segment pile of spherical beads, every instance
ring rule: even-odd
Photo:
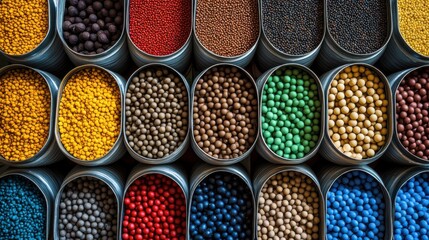
[[[385,199],[381,190],[380,183],[367,173],[362,171],[352,171],[341,175],[333,184],[327,194],[326,204],[327,206],[326,219],[327,233],[326,231],[327,240],[340,239],[384,239],[385,231]]]
[[[189,230],[190,238],[195,240],[214,239],[223,239],[228,240],[239,239],[248,240],[252,239],[253,223],[253,200],[251,191],[242,178],[234,174],[225,172],[215,172],[202,180],[196,188],[193,194],[191,203],[190,222]]]
[[[328,92],[328,124],[329,128],[328,132],[331,139],[337,149],[347,156],[358,160],[368,158],[374,157],[379,149],[385,145],[388,132],[387,128],[389,103],[387,94],[385,90],[388,86],[383,81],[375,72],[367,67],[358,65],[354,65],[345,68],[335,76],[330,85]]]
[[[306,71],[296,68],[284,68],[276,70],[268,79],[263,88],[261,108],[262,112],[261,119],[262,135],[268,147],[279,156],[288,159],[298,159],[302,158],[312,150],[316,145],[318,141],[320,132],[321,104],[319,100],[318,86],[315,79],[310,76]]]
[[[319,214],[320,202],[319,200],[320,196],[316,186],[312,179],[302,173],[291,171],[284,171],[273,176],[264,184],[259,195],[257,222],[258,240],[279,239],[292,239],[315,240],[319,239],[320,219]]]
[[[14,175],[10,175],[0,179],[0,239],[46,239],[47,215],[47,207],[45,198],[42,193],[34,183],[23,176]]]
[[[69,153],[80,160],[95,160],[102,157],[111,150],[118,138],[120,131],[121,96],[119,87],[112,75],[105,70],[93,67],[89,67],[81,70],[72,75],[65,86],[59,104],[59,110],[58,125],[62,144]]]
[[[408,180],[398,191],[395,202],[394,225],[394,240],[411,239],[420,240],[429,239],[429,172],[424,172]]]
[[[124,217],[122,223],[122,239],[125,240],[161,239],[184,240],[186,236],[186,199],[182,189],[174,180],[166,176],[159,174],[149,174],[141,177],[134,181],[127,191],[124,200]]]

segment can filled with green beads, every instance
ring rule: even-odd
[[[260,92],[259,111],[260,119],[259,138],[256,149],[267,160],[274,163],[285,164],[300,164],[310,159],[316,154],[321,142],[324,130],[324,115],[325,109],[322,103],[324,98],[321,83],[316,74],[306,67],[298,64],[286,64],[271,69],[261,75],[257,81],[257,85]]]

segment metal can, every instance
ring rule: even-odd
[[[183,142],[178,146],[176,150],[169,155],[157,159],[153,159],[142,156],[133,150],[129,143],[128,139],[126,135],[126,117],[125,110],[126,108],[125,103],[125,99],[122,102],[122,131],[125,145],[127,150],[132,157],[138,161],[142,163],[149,164],[164,164],[173,162],[180,158],[187,150],[189,145],[190,132],[191,126],[190,116],[188,113],[188,124],[186,137],[185,137]],[[189,86],[187,81],[185,77],[173,68],[167,65],[158,63],[154,63],[145,65],[136,70],[130,77],[126,83],[125,88],[125,94],[126,94],[131,83],[133,78],[139,75],[139,73],[147,69],[165,68],[165,69],[179,77],[187,90],[188,108],[189,110],[191,107],[191,101],[189,95]]]
[[[230,67],[235,67],[241,72],[251,81],[255,88],[257,96],[259,100],[258,89],[251,75],[247,71],[240,67],[235,65],[224,63],[220,63],[212,66],[206,69],[199,74],[195,79],[191,88],[191,95],[190,102],[191,100],[190,115],[191,132],[190,136],[191,146],[197,156],[208,163],[215,165],[230,165],[241,161],[249,157],[255,146],[258,139],[258,135],[256,135],[255,140],[251,147],[244,153],[240,156],[235,158],[229,159],[219,159],[211,156],[202,150],[198,145],[195,139],[195,136],[193,131],[194,123],[193,116],[194,112],[193,109],[196,86],[199,80],[205,75],[205,73],[213,68],[225,66]]]
[[[256,145],[256,149],[261,156],[267,160],[273,163],[282,164],[299,164],[304,162],[310,159],[315,156],[322,142],[324,135],[326,125],[325,122],[326,121],[325,114],[328,105],[322,104],[321,109],[321,118],[319,138],[316,145],[307,155],[300,159],[291,160],[278,155],[273,151],[269,148],[262,134],[262,130],[261,121],[259,121],[258,140]],[[257,79],[256,83],[258,88],[259,94],[259,119],[261,119],[262,113],[262,97],[265,85],[269,77],[276,71],[283,68],[297,68],[302,70],[308,73],[315,81],[318,87],[319,98],[321,103],[325,102],[324,90],[322,86],[321,82],[316,74],[312,70],[305,66],[299,64],[289,63],[290,64],[285,64],[272,68],[264,73]]]
[[[135,181],[144,176],[154,174],[160,174],[165,176],[173,180],[182,189],[186,202],[186,208],[188,209],[189,188],[188,181],[188,177],[184,169],[179,166],[175,164],[165,165],[159,165],[155,166],[153,165],[149,165],[137,164],[131,171],[126,182],[123,195],[120,227],[118,228],[120,233],[122,233],[122,220],[124,219],[125,213],[124,199],[129,188]]]
[[[130,34],[130,16],[129,12],[130,4],[128,0],[127,5],[126,24],[126,28],[127,40],[130,51],[131,57],[134,62],[137,66],[146,66],[151,63],[168,65],[172,68],[176,69],[180,72],[185,74],[188,68],[191,63],[192,47],[192,29],[189,29],[189,34],[187,39],[183,46],[171,54],[160,56],[153,55],[139,49],[136,45],[132,40]],[[191,7],[190,11],[192,11],[192,7],[195,2],[191,0]],[[190,18],[189,21],[193,21]],[[191,16],[192,19],[192,13]]]
[[[334,39],[329,30],[329,27],[327,26],[326,34],[319,54],[315,61],[315,69],[319,69],[323,72],[327,71],[331,69],[340,65],[357,62],[360,62],[368,64],[374,64],[383,54],[392,35],[392,17],[390,0],[385,0],[387,9],[386,8],[387,16],[387,35],[383,45],[377,50],[371,53],[363,54],[358,54],[348,51],[340,46]],[[328,7],[325,1],[325,20],[327,23],[329,19],[328,12]]]
[[[41,43],[31,51],[27,53],[20,55],[12,55],[5,53],[1,51],[0,52],[9,62],[19,64],[23,64],[40,69],[50,72],[60,73],[68,67],[68,60],[64,52],[59,38],[56,33],[55,29],[56,11],[56,4],[54,0],[47,0],[48,4],[48,31],[45,36]]]
[[[388,76],[388,79],[391,86],[393,107],[392,110],[392,117],[395,121],[393,125],[393,134],[391,143],[386,153],[387,159],[391,160],[398,163],[412,165],[425,165],[429,164],[429,161],[421,158],[413,154],[406,149],[402,144],[398,136],[396,116],[396,93],[400,84],[405,77],[413,71],[429,67],[429,65],[425,65],[423,66],[409,69],[398,72]]]
[[[391,197],[382,179],[373,169],[365,165],[360,166],[354,166],[346,167],[334,166],[330,166],[326,167],[319,172],[318,173],[318,177],[320,181],[321,187],[322,192],[325,204],[325,214],[327,211],[327,195],[335,181],[345,174],[356,171],[364,172],[372,177],[378,182],[384,197],[385,205],[385,229],[384,240],[391,240],[393,234],[391,217],[392,211]],[[325,224],[325,230],[324,228],[325,235],[324,237],[326,238],[327,229]]]
[[[362,63],[353,63],[351,64],[347,64],[336,68],[326,73],[320,77],[324,91],[324,92],[328,93],[331,83],[337,74],[341,72],[344,68],[352,66],[357,65],[363,66],[370,69],[377,74],[379,78],[385,85],[385,94],[389,103],[387,108],[388,112],[388,124],[387,122],[388,133],[386,137],[385,144],[381,149],[379,149],[373,157],[359,160],[349,157],[345,155],[340,151],[336,148],[329,135],[329,129],[328,122],[329,118],[328,114],[325,114],[325,122],[324,137],[319,151],[322,156],[328,160],[334,163],[342,165],[362,165],[371,163],[375,161],[380,158],[387,149],[392,139],[394,121],[392,113],[393,109],[392,94],[389,82],[383,73],[379,70],[373,66],[368,64]],[[325,109],[329,110],[328,109],[328,96],[324,100]]]
[[[425,56],[418,53],[411,48],[405,40],[402,35],[399,28],[398,0],[391,0],[392,18],[392,26],[393,30],[392,37],[387,47],[385,52],[381,58],[379,62],[380,68],[386,71],[391,72],[398,71],[402,70],[406,68],[415,67],[425,64],[429,64],[429,56]]]
[[[106,72],[110,74],[115,80],[118,85],[121,95],[121,107],[124,103],[124,91],[125,79],[118,74],[102,67],[96,65],[90,64],[86,65],[80,66],[75,68],[66,74],[61,83],[58,90],[57,104],[55,112],[55,137],[61,151],[68,159],[80,165],[87,166],[98,166],[110,164],[118,160],[125,154],[126,150],[123,141],[123,137],[122,128],[113,146],[108,153],[107,153],[102,157],[95,160],[90,161],[86,161],[79,159],[71,154],[67,151],[62,143],[61,139],[61,135],[59,129],[59,115],[60,105],[62,94],[67,83],[71,77],[80,71],[87,68],[96,68]],[[121,121],[121,127],[123,124],[122,119]]]
[[[41,168],[36,169],[9,169],[4,172],[0,172],[0,179],[9,176],[18,176],[23,177],[34,183],[39,190],[42,194],[46,202],[46,239],[47,240],[53,239],[52,233],[52,228],[54,214],[51,210],[55,207],[54,202],[62,180],[62,176],[53,172],[49,169]]]
[[[60,209],[61,197],[62,193],[67,185],[75,180],[79,178],[86,177],[90,177],[98,180],[104,183],[108,186],[115,196],[115,200],[117,204],[117,229],[121,228],[120,227],[122,199],[123,199],[123,192],[125,179],[125,175],[119,168],[111,166],[107,167],[103,167],[91,168],[80,166],[75,166],[67,175],[61,185],[55,198],[54,212],[53,229],[53,239],[59,239],[59,226]],[[114,237],[117,239],[121,239],[120,233],[121,232],[117,231],[117,236]]]
[[[261,34],[261,16],[258,14],[259,23],[258,24],[258,36],[253,46],[249,50],[242,54],[237,56],[229,57],[219,55],[207,49],[200,41],[196,32],[196,28],[197,2],[199,0],[195,0],[193,8],[193,22],[192,26],[194,35],[193,40],[193,53],[196,67],[198,70],[207,68],[218,63],[222,63],[240,66],[241,67],[246,67],[251,61],[256,52],[257,47]],[[260,3],[258,0],[258,12],[260,11]]]
[[[262,189],[269,179],[275,176],[284,172],[296,172],[304,175],[312,180],[317,190],[319,199],[319,213],[320,217],[319,230],[319,239],[325,239],[325,204],[320,185],[315,173],[305,164],[293,166],[277,165],[271,164],[267,164],[260,167],[258,167],[254,174],[253,181],[253,190],[255,194],[255,227],[255,237],[257,237],[258,217],[259,197]]]
[[[187,226],[187,230],[188,240],[191,240],[190,233],[190,219],[192,203],[192,199],[196,189],[201,183],[203,180],[212,174],[221,172],[222,173],[226,173],[230,174],[235,175],[241,178],[247,186],[253,198],[252,201],[253,209],[255,209],[255,203],[254,194],[252,186],[252,182],[246,171],[244,167],[238,164],[233,165],[229,166],[212,166],[208,164],[204,163],[196,166],[193,170],[190,178],[189,187],[189,193]],[[252,231],[252,239],[255,239],[255,231]]]
[[[275,47],[270,41],[267,37],[264,30],[263,13],[264,1],[262,0],[260,3],[260,11],[259,13],[261,17],[261,33],[260,42],[257,48],[256,56],[260,69],[265,71],[280,65],[287,63],[294,63],[302,65],[309,67],[313,62],[317,56],[319,52],[326,34],[326,18],[322,19],[319,19],[319,21],[323,21],[323,34],[318,45],[312,50],[306,53],[299,55],[294,55],[286,53]],[[326,4],[326,1],[321,1],[321,4]]]
[[[50,116],[49,133],[46,141],[42,148],[39,151],[39,152],[32,157],[23,161],[11,161],[7,160],[0,155],[0,164],[3,164],[15,167],[30,167],[43,166],[51,164],[60,160],[64,158],[64,157],[59,148],[54,136],[55,120],[55,111],[57,103],[56,101],[60,80],[52,74],[33,68],[23,65],[17,64],[13,64],[7,66],[0,69],[0,76],[12,70],[17,69],[29,69],[34,71],[43,77],[49,89],[50,93],[50,102],[51,100],[50,109]]]
[[[101,53],[92,55],[88,55],[76,52],[70,48],[68,44],[64,38],[63,31],[63,21],[65,13],[66,5],[66,1],[58,1],[58,5],[57,10],[58,11],[57,18],[56,30],[63,47],[67,55],[76,67],[77,66],[88,64],[95,64],[100,66],[111,70],[116,72],[124,70],[128,67],[129,54],[126,42],[125,29],[125,23],[123,25],[120,37],[114,45],[105,51]],[[127,5],[127,0],[122,0],[123,9],[123,15],[126,16],[128,12],[125,10]]]

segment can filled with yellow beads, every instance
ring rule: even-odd
[[[386,150],[391,142],[393,129],[392,100],[392,96],[390,86],[388,81],[381,71],[370,65],[362,63],[354,63],[341,66],[328,72],[320,77],[326,96],[324,103],[327,114],[325,114],[325,123],[327,124],[324,130],[324,138],[321,145],[320,150],[321,155],[328,160],[337,164],[344,165],[359,165],[368,164],[378,159]]]
[[[94,65],[83,65],[72,70],[66,75],[61,83],[57,100],[55,131],[55,135],[60,148],[67,158],[78,164],[86,166],[96,166],[109,164],[115,162],[123,156],[126,150],[123,141],[121,126],[121,104],[123,100],[125,79],[116,73],[101,67]]]
[[[407,68],[420,66],[429,63],[429,13],[427,10],[427,1],[423,0],[392,0],[392,9],[393,31],[392,38],[388,45],[386,50],[379,62],[381,69],[391,72],[399,71]]]
[[[62,159],[64,157],[59,149],[54,137],[54,123],[56,104],[56,99],[60,80],[54,76],[43,71],[26,66],[16,64],[0,68],[0,164],[10,165],[16,167],[31,167],[47,165]]]
[[[63,48],[60,40],[56,33],[55,27],[56,9],[54,0],[4,0],[0,2],[0,39],[0,53],[11,63],[23,64],[43,70],[51,72],[60,73],[69,66],[69,62]]]

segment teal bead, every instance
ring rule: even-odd
[[[262,129],[268,129],[269,125],[269,124],[265,122],[263,123],[262,124]]]
[[[274,130],[275,130],[273,126],[269,126],[267,130],[270,132],[274,132]]]
[[[267,95],[263,95],[262,98],[262,102],[266,102],[267,100]]]
[[[293,91],[297,90],[296,89],[296,85],[294,84],[290,86],[290,89]]]
[[[297,97],[297,93],[295,91],[291,91],[293,92],[290,92],[289,96],[293,99]]]

